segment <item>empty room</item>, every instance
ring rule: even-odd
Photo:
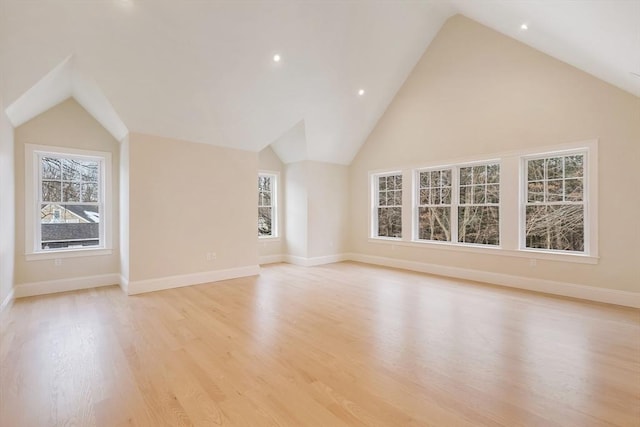
[[[281,426],[302,427],[640,426],[640,0],[277,0],[0,0],[0,427],[99,426]]]

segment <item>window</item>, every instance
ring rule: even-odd
[[[372,234],[376,237],[401,238],[402,234],[402,191],[403,179],[401,174],[391,173],[393,174],[377,175],[373,175],[374,193],[374,203],[375,209]]]
[[[260,173],[258,177],[258,234],[259,238],[277,237],[277,212],[276,208],[277,202],[277,174],[271,173]]]
[[[547,155],[543,157],[529,157],[524,160],[524,166],[526,173],[524,193],[525,211],[524,248],[560,251],[585,252],[585,235],[586,211],[585,207],[586,169],[586,152],[575,152],[555,155]]]
[[[589,264],[598,264],[598,201],[597,182],[597,139],[534,149],[499,153],[482,158],[468,158],[436,163],[417,169],[410,168],[370,175],[371,243],[388,244],[486,254],[494,254],[533,259],[544,259]],[[411,216],[411,233],[401,234],[403,209],[402,178],[412,173],[412,197]]]
[[[418,239],[437,241],[451,241],[451,219],[452,189],[451,185],[452,169],[443,169],[441,170],[420,171],[418,179],[419,186],[418,191]]]
[[[110,168],[110,153],[100,153],[60,148],[27,145],[27,186],[26,190],[27,214],[27,239],[32,242],[26,245],[28,253],[41,253],[72,250],[104,249],[109,247],[107,228],[109,224],[107,202],[110,196],[110,187],[107,175]]]
[[[500,197],[500,166],[496,163],[463,167],[459,168],[458,242],[465,243],[493,245],[499,245],[500,241],[499,207]]]
[[[486,245],[499,245],[500,177],[500,167],[498,163],[459,166],[417,171],[417,198],[417,240],[452,242]]]

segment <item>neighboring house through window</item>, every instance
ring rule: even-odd
[[[274,238],[278,236],[277,229],[277,198],[278,174],[262,172],[258,176],[258,236],[261,238]]]

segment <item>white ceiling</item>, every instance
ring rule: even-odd
[[[23,95],[73,55],[72,76],[84,76],[70,93],[90,107],[93,95],[103,97],[92,114],[104,124],[105,116],[114,123],[121,120],[128,130],[256,151],[272,144],[282,158],[298,160],[300,156],[313,160],[348,164],[445,20],[458,12],[586,71],[640,97],[640,79],[629,72],[640,73],[640,0],[436,1],[270,1],[138,0],[0,0],[0,94],[9,111],[24,101]],[[272,61],[275,52],[283,56],[280,64]],[[524,32],[518,27],[525,21],[530,29]],[[365,96],[356,95],[360,87],[366,90]]]

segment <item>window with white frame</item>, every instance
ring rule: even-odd
[[[110,167],[110,153],[102,153],[60,148],[27,145],[27,217],[27,252],[32,253],[107,248],[109,244],[107,236],[108,208],[107,184]]]
[[[589,264],[598,263],[598,200],[597,183],[597,163],[598,140],[590,140],[519,151],[498,153],[482,158],[470,158],[430,165],[419,169],[408,168],[380,174],[371,174],[371,241],[414,247],[438,246],[442,249],[540,259],[558,260]],[[398,190],[395,179],[411,173],[412,177],[411,233],[401,234],[403,209],[402,196],[396,197],[393,192]],[[398,224],[394,233],[393,224]]]
[[[528,157],[523,160],[525,172],[524,200],[524,248],[543,250],[576,252],[585,253],[586,234],[585,229],[587,217],[585,190],[587,186],[586,151],[549,154],[542,156]]]
[[[416,240],[453,242],[483,245],[499,245],[500,241],[499,205],[500,193],[500,167],[498,163],[484,163],[472,165],[461,165],[417,171],[416,182],[416,218]]]
[[[452,197],[452,170],[450,169],[443,169],[420,171],[418,173],[418,204],[417,208],[418,226],[418,239],[436,241],[451,241],[451,219]]]
[[[494,245],[500,245],[500,165],[496,163],[459,167],[458,206],[457,226],[458,231],[457,242],[464,243]]]
[[[397,238],[402,238],[402,195],[403,179],[402,174],[393,173],[373,175],[373,189],[374,209],[372,233],[374,237]]]
[[[277,174],[271,173],[260,173],[258,176],[258,236],[261,238],[277,237]]]

